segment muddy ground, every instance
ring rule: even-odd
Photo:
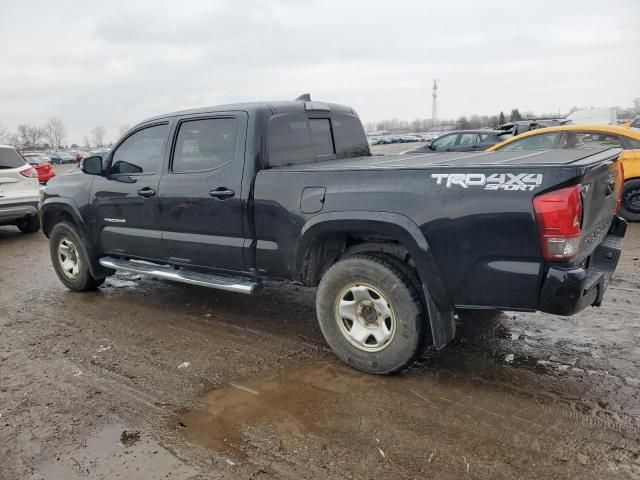
[[[379,377],[359,373],[342,365],[327,349],[315,320],[313,289],[270,282],[259,296],[249,297],[124,274],[112,276],[98,292],[79,294],[65,290],[50,266],[47,241],[43,234],[23,235],[10,226],[0,228],[0,479],[146,478],[237,479],[306,478],[569,479],[640,478],[640,224],[631,225],[621,263],[601,308],[591,308],[570,319],[541,314],[466,315],[461,319],[459,340],[440,354],[428,349],[418,363],[399,376]]]

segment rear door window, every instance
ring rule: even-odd
[[[214,169],[233,160],[235,153],[237,130],[237,120],[233,118],[211,118],[213,119],[190,120],[181,123],[175,145],[172,168],[173,172],[188,172]]]
[[[14,148],[0,147],[0,169],[11,169],[20,167],[25,165],[25,160],[20,155]]]
[[[457,144],[461,145],[465,145],[472,144],[477,142],[477,134],[473,133],[465,133],[460,135],[459,143]]]

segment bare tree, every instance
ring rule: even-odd
[[[43,128],[45,133],[44,137],[48,139],[52,147],[56,148],[60,148],[67,135],[67,130],[64,124],[61,119],[52,116]]]
[[[37,146],[40,142],[45,134],[42,128],[29,124],[20,124],[17,129],[17,138],[20,145],[24,148],[33,148]]]
[[[90,147],[90,142],[89,137],[85,135],[83,139],[83,147],[87,149],[91,148]]]
[[[640,116],[640,97],[637,97],[633,99],[633,108],[638,116],[639,114]]]
[[[130,129],[130,125],[128,124],[124,124],[120,126],[119,132],[119,136],[120,138],[124,136],[129,130]]]
[[[104,138],[106,133],[106,129],[105,128],[101,126],[96,126],[98,127],[93,128],[91,132],[94,142],[96,145],[96,147],[102,147],[104,143]]]
[[[0,144],[7,143],[9,142],[9,137],[11,136],[8,130],[6,129],[2,123],[0,123]]]

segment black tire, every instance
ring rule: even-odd
[[[624,219],[635,222],[640,222],[640,179],[633,179],[625,182],[622,197],[622,202],[620,212],[620,214]]]
[[[40,222],[39,217],[35,216],[33,217],[29,217],[17,224],[18,229],[23,233],[27,234],[30,233],[34,233],[40,230]]]
[[[66,222],[62,222],[55,225],[51,232],[50,239],[50,255],[54,269],[58,277],[67,288],[73,291],[89,291],[97,289],[104,282],[104,278],[97,279],[92,276],[89,267],[89,258],[84,245],[74,226],[70,223]],[[59,248],[64,241],[70,254],[69,258],[77,261],[77,273],[75,270],[71,271],[66,270],[59,254]]]
[[[416,280],[411,277],[407,270],[398,266],[398,260],[386,255],[365,253],[351,256],[337,262],[322,277],[316,297],[316,306],[319,325],[327,342],[337,356],[353,367],[366,372],[378,374],[389,374],[399,371],[413,360],[422,347],[426,324],[426,318],[422,296],[416,285]],[[338,305],[340,300],[348,298],[350,288],[365,289],[373,299],[378,295],[382,297],[372,301],[386,302],[392,314],[388,319],[393,327],[394,334],[384,344],[369,347],[367,343],[371,337],[366,339],[365,343],[358,346],[350,339],[348,329],[353,327],[353,322],[340,318]],[[359,309],[361,304],[370,302],[366,300],[357,304]]]

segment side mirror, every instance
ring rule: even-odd
[[[81,160],[80,165],[80,169],[83,173],[91,175],[103,175],[102,164],[102,156],[92,156]]]

